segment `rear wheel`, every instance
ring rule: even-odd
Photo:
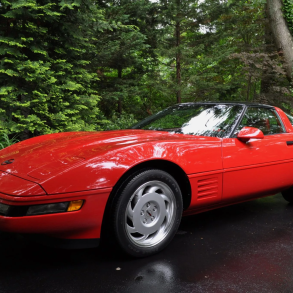
[[[124,251],[133,256],[138,257],[148,256],[160,251],[168,245],[174,236],[179,226],[182,214],[182,197],[180,189],[175,179],[167,172],[155,169],[152,169],[143,171],[132,178],[122,191],[115,204],[113,219],[114,219],[114,229],[117,240]]]
[[[282,191],[282,195],[284,199],[290,203],[293,203],[293,187],[290,188],[284,191]]]

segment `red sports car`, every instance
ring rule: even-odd
[[[60,246],[68,245],[90,247],[98,245],[102,230],[114,236],[118,244],[129,254],[138,257],[150,255],[161,250],[169,244],[176,232],[182,216],[198,213],[219,207],[281,192],[286,200],[293,203],[293,136],[292,117],[286,114],[279,108],[266,105],[237,103],[216,103],[209,102],[180,104],[168,108],[138,123],[128,130],[97,132],[82,132],[60,133],[41,136],[23,141],[0,151],[0,230],[19,233],[42,234],[59,241]]]

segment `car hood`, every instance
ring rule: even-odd
[[[133,144],[139,144],[152,141],[173,140],[191,140],[206,139],[203,137],[198,137],[189,135],[173,134],[167,132],[157,131],[135,130],[121,130],[117,131],[87,132],[74,132],[45,135],[26,140],[4,149],[0,151],[0,170],[13,175],[35,182],[46,179],[63,171],[77,166],[92,158],[103,154],[111,150],[124,147]]]

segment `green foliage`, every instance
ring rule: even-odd
[[[1,107],[0,112],[0,131],[21,133],[22,139],[35,135],[59,131],[84,130],[94,130],[101,117],[101,113],[97,105],[100,98],[92,85],[94,81],[98,79],[96,72],[90,67],[91,55],[97,50],[91,43],[96,31],[111,28],[104,20],[102,13],[92,1],[88,0],[63,1],[15,0],[3,0],[0,7],[0,83],[1,87],[0,94]]]
[[[269,52],[266,37],[265,0],[204,0],[160,0],[156,1],[144,0],[26,0],[2,0],[0,7],[0,135],[16,133],[22,139],[41,134],[64,131],[119,129],[127,128],[136,121],[176,103],[180,93],[182,102],[209,100],[256,100],[265,90],[264,84],[268,84],[280,93],[285,93],[287,100],[283,105],[291,105],[292,92],[283,79],[284,73],[282,59],[273,48]],[[284,0],[284,13],[289,26],[293,33],[293,0]],[[285,101],[278,98],[280,104]]]
[[[16,135],[11,138],[5,133],[0,136],[0,149],[2,149],[11,145],[17,142],[18,142],[17,136]]]
[[[97,65],[100,80],[96,83],[101,96],[100,107],[109,119],[115,112],[122,113],[122,109],[128,113],[135,112],[138,117],[142,114],[143,93],[142,89],[144,86],[143,76],[151,72],[156,59],[154,52],[157,37],[155,27],[157,23],[154,11],[156,4],[146,0],[127,1],[100,1],[100,4],[105,8],[106,18],[110,23],[114,19],[120,26],[112,30],[108,30],[98,42],[99,54],[96,55],[92,62]],[[145,111],[142,116],[146,115]]]
[[[293,1],[291,0],[284,0],[283,3],[284,15],[288,25],[289,29],[291,32],[292,35],[293,33]]]
[[[285,81],[285,73],[281,58],[275,49],[269,49],[265,37],[266,33],[265,6],[263,1],[250,0],[225,1],[209,0],[201,1],[161,0],[162,6],[166,13],[162,14],[164,20],[161,31],[159,55],[160,64],[154,77],[154,88],[162,100],[174,103],[176,99],[176,92],[180,89],[183,102],[209,100],[256,100],[265,89],[263,80],[268,80],[268,84],[275,88],[288,87],[288,82]],[[181,83],[176,80],[177,56],[180,56],[181,76]],[[175,32],[176,25],[181,36],[176,41]]]
[[[130,114],[122,113],[122,114],[118,116],[115,114],[111,117],[110,121],[105,122],[104,127],[102,127],[106,130],[111,130],[126,129],[128,128],[137,122],[137,121],[134,117],[134,115]]]

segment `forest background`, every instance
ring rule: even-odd
[[[292,65],[293,61],[293,0],[151,0],[74,0],[1,0],[0,7],[0,138],[0,148],[18,140],[58,131],[107,130],[126,128],[137,121],[175,103],[203,101],[252,101],[276,105],[289,112],[293,111]]]

